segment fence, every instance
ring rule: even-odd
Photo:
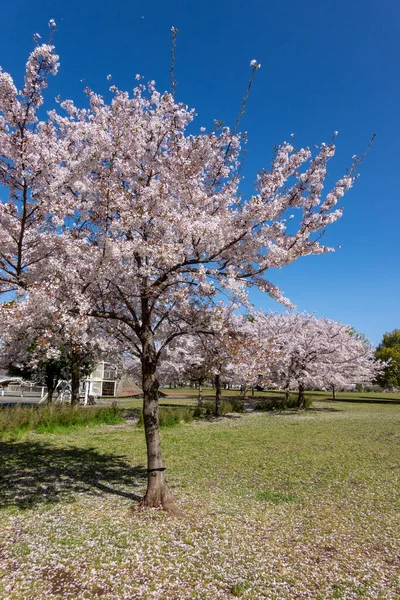
[[[47,394],[47,389],[45,386],[31,385],[10,384],[6,387],[0,388],[0,399],[7,397],[18,398],[26,398],[39,399],[43,397]]]

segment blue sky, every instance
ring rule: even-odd
[[[304,258],[281,270],[269,272],[269,276],[299,308],[349,323],[377,344],[384,332],[400,326],[399,230],[400,202],[398,189],[400,132],[399,106],[400,88],[400,4],[392,0],[303,0],[288,0],[284,3],[250,0],[244,2],[221,0],[194,2],[173,0],[131,1],[39,0],[35,2],[16,0],[3,5],[0,27],[0,65],[12,74],[19,86],[27,56],[32,48],[32,35],[37,32],[47,39],[47,21],[53,17],[57,23],[55,43],[61,59],[60,73],[52,82],[47,94],[49,99],[59,94],[84,103],[81,80],[100,93],[107,93],[107,74],[113,74],[113,82],[121,88],[132,89],[136,72],[155,80],[161,91],[169,87],[171,25],[179,29],[176,60],[177,98],[197,110],[197,126],[211,127],[214,118],[233,126],[250,73],[249,61],[254,58],[262,63],[240,128],[249,134],[248,151],[244,172],[244,190],[250,191],[258,169],[270,163],[272,147],[295,133],[297,145],[312,145],[331,138],[333,131],[339,130],[337,154],[330,168],[331,177],[339,177],[350,164],[352,154],[362,154],[373,132],[378,136],[361,169],[361,175],[354,187],[344,198],[344,217],[327,231],[325,243],[341,247],[334,254]],[[256,291],[251,297],[261,309],[279,309],[278,305]]]

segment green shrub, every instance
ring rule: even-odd
[[[200,418],[204,417],[205,413],[205,409],[203,406],[197,405],[193,410],[193,418],[197,419]]]
[[[222,415],[230,413],[234,412],[233,411],[233,405],[231,401],[227,399],[224,399],[221,403],[220,409]],[[214,405],[214,410],[215,408],[215,403]]]
[[[183,406],[181,407],[169,407],[159,406],[159,424],[160,428],[167,427],[172,427],[177,425],[183,422],[188,423],[193,421],[194,412],[192,408]],[[139,419],[137,424],[140,428],[144,426],[143,413],[141,410],[139,414]]]
[[[244,411],[244,404],[242,399],[233,397],[229,399],[232,409],[230,412],[239,413],[243,413]]]
[[[234,397],[229,398],[223,398],[221,402],[221,415],[232,413],[242,413],[244,409],[242,400]],[[195,414],[196,417],[210,416],[215,414],[215,401],[208,401],[204,403],[203,408],[197,407]]]
[[[18,406],[4,408],[0,410],[0,436],[8,433],[17,434],[29,431],[34,431],[38,433],[61,433],[84,426],[93,426],[101,424],[118,424],[123,422],[120,409],[116,406],[106,407],[88,407],[64,405],[50,405],[25,407]]]

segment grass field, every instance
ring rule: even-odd
[[[337,399],[372,401],[375,400],[398,400],[400,403],[400,392],[367,392],[336,392]],[[196,388],[185,387],[172,389],[164,388],[161,390],[171,397],[176,396],[185,396],[197,398],[198,392]],[[306,391],[307,395],[316,399],[332,399],[332,393],[329,389],[328,391]],[[284,392],[277,390],[267,390],[262,392],[254,391],[254,397],[259,398],[274,396],[284,395]],[[238,389],[228,390],[223,389],[222,396],[241,396]],[[203,388],[203,397],[215,397],[215,390],[212,388]],[[253,396],[250,389],[248,395],[250,399]],[[292,393],[296,395],[296,390]]]
[[[369,402],[376,403],[391,402],[400,404],[400,393],[374,392],[337,392],[337,400],[366,403]],[[198,390],[188,387],[170,389],[165,387],[161,390],[166,393],[167,397],[160,399],[160,405],[184,405],[189,406],[197,404]],[[332,401],[332,394],[330,391],[307,391],[306,396],[315,401]],[[117,403],[122,407],[140,408],[142,405],[142,400],[138,398],[118,398]],[[255,400],[271,397],[285,396],[283,392],[274,390],[274,391],[253,392]],[[215,390],[211,388],[203,388],[203,399],[206,401],[212,401],[215,397]],[[240,397],[240,390],[222,390],[222,395],[224,398],[235,397]],[[252,394],[249,390],[249,400],[252,401]],[[110,403],[113,399],[109,398],[106,402]]]
[[[171,517],[159,510],[139,511],[137,499],[145,489],[145,451],[143,429],[122,425],[80,429],[64,434],[28,434],[14,441],[0,441],[1,483],[0,598],[5,600],[48,599],[120,599],[207,600],[236,598],[279,600],[311,599],[316,600],[365,598],[387,600],[400,598],[399,565],[399,543],[400,405],[316,402],[315,408],[304,413],[256,413],[178,426],[161,431],[169,482],[184,516]]]
[[[120,424],[124,422],[120,410],[113,406],[90,406],[84,407],[78,406],[45,404],[41,406],[24,406],[16,405],[12,407],[0,410],[0,438],[18,437],[29,431],[37,433],[62,433],[84,427],[105,424]]]

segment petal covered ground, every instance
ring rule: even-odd
[[[107,426],[60,435],[27,435],[18,439],[0,442],[1,494],[0,598],[5,600],[24,599],[185,599],[212,600],[239,597],[251,599],[393,599],[400,597],[399,540],[400,406],[348,404],[339,403],[321,404],[303,414],[255,414],[187,425],[163,430],[162,439],[169,481],[184,515],[176,518],[157,510],[140,511],[136,500],[145,487],[145,451],[143,433],[139,428],[117,430]]]

